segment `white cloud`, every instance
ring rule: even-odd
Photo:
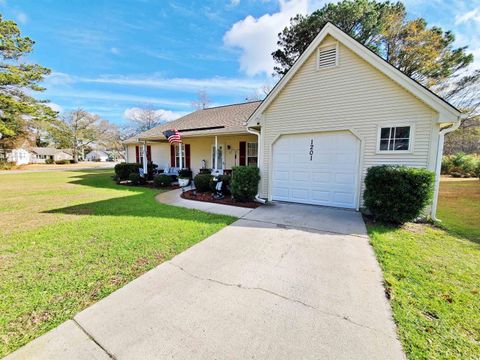
[[[61,105],[51,102],[45,104],[52,109],[52,110],[60,113],[64,111],[63,107]]]
[[[26,24],[28,21],[28,17],[26,13],[22,11],[18,10],[15,11],[16,20],[21,24]]]
[[[48,76],[46,77],[44,83],[45,83],[47,87],[53,85],[58,85],[62,86],[69,85],[73,84],[75,81],[73,77],[68,74],[59,72],[53,72]]]
[[[272,74],[274,63],[271,53],[275,51],[278,34],[282,29],[288,25],[291,18],[300,13],[305,14],[309,9],[309,0],[279,0],[280,11],[272,14],[266,14],[258,18],[256,18],[250,15],[234,24],[227,32],[224,36],[224,44],[229,47],[240,48],[242,52],[240,59],[240,67],[247,75],[252,76],[263,73]]]
[[[235,7],[239,5],[240,4],[240,0],[230,0],[230,5],[231,7]]]
[[[480,6],[477,8],[460,15],[456,15],[455,21],[456,25],[462,24],[472,20],[480,23]]]
[[[94,78],[81,77],[58,72],[54,72],[46,78],[45,83],[46,87],[53,86],[67,86],[76,83],[90,83],[131,86],[146,87],[173,90],[178,90],[195,93],[199,90],[204,90],[214,93],[244,93],[253,91],[261,88],[265,81],[253,79],[232,78],[218,77],[200,79],[188,78],[165,78],[157,74],[147,75],[104,75]]]
[[[240,92],[249,91],[260,88],[262,84],[261,82],[249,79],[245,79],[216,77],[203,79],[185,78],[164,78],[153,75],[154,76],[105,76],[97,78],[81,78],[80,81],[85,82],[110,84],[136,86],[152,87],[155,88],[182,90],[195,92],[204,89],[214,91],[219,91]]]
[[[110,47],[110,52],[115,55],[119,55],[120,54],[120,50],[118,48],[114,47],[113,47],[111,49]]]
[[[46,95],[50,97],[55,97],[79,100],[77,99],[85,99],[97,101],[100,100],[106,100],[112,102],[143,103],[162,106],[184,108],[191,108],[191,102],[183,101],[178,101],[167,99],[152,97],[118,93],[97,91],[65,89],[66,88],[47,88]]]
[[[156,115],[160,116],[163,120],[168,121],[166,122],[171,121],[177,119],[182,116],[186,114],[184,113],[179,112],[175,112],[168,110],[161,109],[157,109],[153,111],[155,111]],[[133,119],[138,118],[138,114],[142,113],[142,109],[137,107],[131,107],[133,108],[128,108],[124,110],[123,116],[127,119]]]

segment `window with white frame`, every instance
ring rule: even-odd
[[[247,166],[251,166],[256,167],[258,166],[258,143],[248,142],[247,145],[246,157],[247,156],[246,162]]]
[[[177,143],[174,144],[175,154],[175,167],[180,167],[180,157],[179,144]],[[184,168],[186,167],[185,152],[185,146],[183,146],[182,149],[182,160],[183,160],[182,164]]]
[[[412,135],[411,126],[396,126],[392,127],[380,127],[379,132],[378,151],[383,152],[410,151],[411,149],[411,137]]]
[[[215,153],[217,157],[216,160],[216,169],[221,171],[224,167],[224,158],[223,145],[218,144],[218,148],[216,152],[215,149],[215,145],[212,145],[211,159],[212,165],[211,165],[214,170],[215,168]]]

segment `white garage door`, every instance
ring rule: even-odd
[[[349,132],[334,132],[330,133],[321,133],[286,135],[281,136],[273,145],[273,158],[272,199],[276,200],[348,208],[355,208],[356,205],[360,142],[356,137]]]

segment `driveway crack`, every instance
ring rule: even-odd
[[[78,321],[74,318],[72,320],[77,327],[92,341],[109,357],[114,360],[116,360],[116,357],[111,353],[96,340],[92,335],[87,332],[85,328],[82,327]]]
[[[207,278],[196,275],[188,271],[180,265],[176,264],[171,261],[167,262],[189,276],[196,279],[203,281],[207,281],[215,283],[220,285],[229,287],[233,287],[246,290],[263,292],[274,296],[290,302],[296,303],[313,310],[321,313],[328,316],[337,318],[348,322],[353,325],[371,330],[382,334],[390,338],[391,336],[378,329],[353,321],[349,317],[342,315],[326,311],[318,308],[302,301],[297,299],[290,298],[286,296],[270,290],[259,287],[251,287],[245,286],[241,284],[230,283],[215,279],[211,278]]]

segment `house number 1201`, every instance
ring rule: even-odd
[[[314,150],[314,146],[313,139],[311,139],[310,148],[309,154],[310,156],[310,161],[314,160],[313,159]]]

